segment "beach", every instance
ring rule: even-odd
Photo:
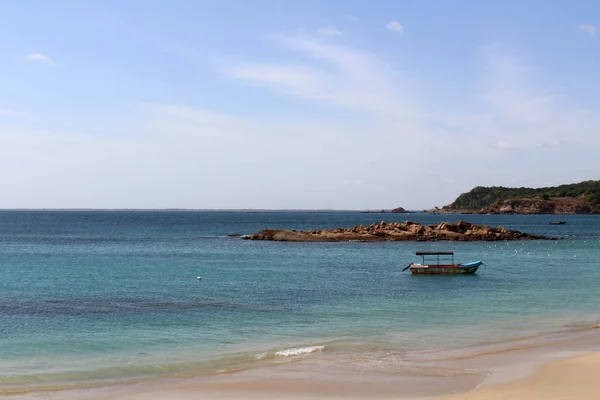
[[[470,393],[443,398],[443,400],[460,400],[464,399],[477,400],[562,400],[570,399],[577,400],[592,400],[598,398],[600,391],[600,381],[598,377],[600,373],[600,353],[594,352],[553,363],[543,367],[531,377],[509,383],[486,386],[480,388]]]
[[[485,385],[472,391],[451,396],[435,397],[436,400],[584,400],[596,400],[600,391],[600,352],[593,352],[545,365],[531,376],[511,382],[492,385]],[[268,400],[283,399],[290,400],[327,399],[371,399],[375,398],[404,400],[402,399],[412,399],[401,394],[385,393],[376,390],[369,393],[353,390],[347,387],[311,384],[312,390],[307,388],[303,383],[295,382],[266,383],[260,382],[231,384],[219,383],[198,385],[190,384],[166,390],[155,390],[133,394],[115,393],[90,397],[80,393],[79,398],[138,400],[182,400],[205,399],[225,400],[260,399]],[[45,395],[30,397],[32,398],[54,398],[56,397]],[[57,398],[67,398],[63,392]]]
[[[481,391],[529,379],[550,364],[600,350],[597,285],[600,275],[596,260],[600,249],[599,216],[569,216],[559,228],[548,224],[549,216],[468,216],[473,223],[504,227],[538,235],[560,236],[559,240],[494,241],[490,242],[292,243],[241,240],[228,234],[257,232],[266,226],[300,230],[369,225],[374,216],[357,212],[266,212],[72,211],[6,211],[1,214],[0,265],[4,272],[0,295],[0,395],[12,398],[78,400],[189,398],[321,398],[438,398]],[[484,261],[477,274],[460,276],[415,276],[401,270],[421,251],[454,251],[457,262]],[[409,217],[423,225],[438,224],[444,219],[456,222],[465,216],[414,214]]]
[[[140,400],[185,400],[204,399],[227,400],[257,399],[272,400],[380,399],[409,400],[423,399],[436,400],[578,400],[597,399],[600,391],[600,332],[593,328],[587,331],[559,335],[546,342],[516,343],[509,347],[490,349],[474,355],[447,354],[444,360],[432,360],[424,365],[450,370],[470,370],[470,375],[448,374],[444,377],[438,376],[387,374],[384,368],[377,373],[349,368],[333,368],[330,358],[308,357],[287,364],[206,377],[182,376],[143,383],[61,391],[30,393],[23,397],[27,399]]]

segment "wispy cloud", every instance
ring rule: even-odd
[[[494,149],[503,150],[512,150],[517,148],[518,147],[514,144],[510,142],[501,140],[499,140],[491,143],[490,142],[490,147]]]
[[[275,58],[230,61],[219,70],[235,84],[252,85],[275,95],[283,108],[307,102],[311,111],[274,117],[276,112],[250,117],[199,108],[189,104],[144,104],[135,120],[119,124],[128,127],[125,135],[62,134],[14,131],[0,124],[0,177],[14,193],[26,186],[29,192],[11,197],[21,206],[183,207],[248,208],[373,208],[372,190],[357,190],[355,181],[367,188],[385,187],[385,197],[406,208],[426,208],[451,202],[453,194],[438,190],[444,184],[459,192],[481,184],[552,185],[567,164],[581,163],[579,170],[568,169],[569,178],[590,179],[598,168],[596,150],[600,145],[596,133],[600,118],[595,111],[582,112],[552,90],[552,82],[543,82],[543,71],[508,50],[495,47],[482,51],[478,72],[445,103],[438,102],[439,88],[422,81],[415,83],[410,69],[399,70],[382,55],[346,44],[343,37],[333,41],[318,35],[301,34],[270,38],[271,50],[278,51]],[[568,159],[568,154],[582,148],[591,154],[588,158]],[[562,165],[556,164],[557,155],[569,143],[569,150]],[[427,154],[427,168],[410,168],[405,166],[423,165],[423,154]],[[418,196],[407,195],[406,187],[418,188]],[[16,178],[11,175],[15,168],[23,172]],[[338,118],[339,110],[350,118]],[[324,104],[315,115],[309,113]],[[43,195],[52,192],[56,199]],[[284,105],[286,98],[295,100]]]
[[[0,116],[5,115],[3,116],[7,116],[14,115],[14,111],[8,109],[4,109],[0,108]]]
[[[38,53],[32,53],[25,57],[25,61],[31,62],[38,63],[50,66],[54,66],[55,65],[52,59],[45,55]]]
[[[343,32],[338,29],[334,27],[325,27],[318,29],[317,33],[324,36],[342,36]]]
[[[218,179],[237,183],[233,185],[221,185],[219,190],[200,197],[216,201],[226,191],[230,200],[222,201],[221,208],[237,202],[241,207],[253,207],[256,203],[263,207],[293,207],[361,208],[370,197],[369,191],[357,193],[354,185],[348,185],[347,182],[361,182],[373,188],[385,186],[389,196],[400,195],[402,185],[412,185],[413,176],[396,173],[400,156],[403,163],[416,164],[423,155],[415,151],[401,152],[405,148],[422,148],[422,138],[407,124],[398,129],[391,126],[383,127],[376,123],[362,124],[355,121],[335,121],[303,119],[280,121],[243,119],[180,105],[152,105],[146,109],[155,116],[149,121],[147,132],[165,144],[156,146],[162,149],[151,153],[160,159],[160,154],[168,150],[178,156],[172,165],[190,164],[184,172],[218,170],[220,174],[206,174],[194,177],[198,187],[216,184]],[[441,194],[423,189],[427,195],[442,198]],[[434,169],[438,167],[434,158],[428,165]],[[240,197],[234,193],[244,190],[249,192]],[[258,180],[255,170],[263,171]],[[277,187],[277,195],[268,189]],[[390,181],[403,183],[389,186]]]
[[[243,80],[251,83],[273,87],[273,88],[294,94],[309,93],[322,84],[319,74],[311,68],[293,65],[278,65],[249,63],[230,67],[225,69],[224,72],[231,77],[238,80]]]
[[[404,32],[404,28],[403,25],[396,21],[391,21],[385,26],[388,31],[396,33],[401,34]]]
[[[308,36],[286,36],[275,38],[275,42],[288,51],[305,57],[311,66],[296,64],[291,65],[254,62],[242,63],[225,68],[223,72],[231,78],[269,87],[282,93],[348,107],[375,114],[399,117],[412,110],[411,102],[404,100],[403,95],[408,97],[407,88],[402,86],[401,81],[392,77],[396,74],[391,67],[372,54],[341,45],[328,43]]]
[[[573,106],[570,98],[557,92],[551,82],[544,82],[544,70],[532,61],[524,62],[522,58],[498,46],[485,48],[481,54],[482,66],[479,77],[473,83],[477,83],[478,89],[473,97],[466,103],[473,111],[466,115],[454,113],[434,117],[435,120],[451,132],[459,132],[463,135],[469,134],[470,145],[473,151],[480,151],[485,144],[488,149],[501,150],[512,150],[517,149],[532,153],[538,152],[542,149],[559,148],[566,146],[592,149],[600,147],[600,140],[595,133],[594,125],[600,123],[600,113],[593,111],[583,111]],[[551,160],[546,159],[546,169],[555,167]]]
[[[292,54],[294,60],[305,60],[303,64],[294,64],[248,62],[232,65],[222,70],[226,75],[236,80],[265,87],[282,94],[345,107],[363,112],[365,116],[383,121],[384,130],[395,134],[414,146],[428,146],[431,152],[457,148],[453,134],[468,135],[469,139],[463,146],[484,156],[485,151],[520,149],[531,151],[551,142],[561,143],[568,140],[595,146],[600,144],[592,134],[593,126],[600,119],[596,112],[583,113],[564,105],[546,85],[534,86],[535,77],[541,75],[539,68],[525,64],[510,52],[496,47],[488,47],[483,50],[478,91],[459,96],[474,110],[465,114],[432,109],[427,105],[429,96],[435,96],[435,91],[428,87],[415,88],[406,73],[400,74],[377,55],[340,44],[332,44],[306,35],[277,37],[274,41]]]
[[[589,24],[582,24],[577,27],[578,29],[579,30],[586,33],[591,36],[596,36],[597,32],[597,28],[593,25]]]
[[[221,114],[184,105],[162,104],[146,104],[141,107],[156,115],[171,118],[193,124],[201,127],[205,130],[197,133],[206,133],[206,129],[213,129],[217,128],[217,131],[225,129],[244,130],[258,127],[257,124],[247,120],[228,115]]]
[[[543,144],[542,147],[547,149],[554,148],[561,148],[569,145],[570,144],[568,141],[562,140],[553,140],[549,142]]]

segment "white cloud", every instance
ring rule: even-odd
[[[293,66],[262,64],[245,64],[227,68],[223,71],[228,75],[234,78],[260,84],[271,85],[285,89],[291,89],[306,90],[314,86],[318,83],[319,78],[315,72],[311,68],[300,66]]]
[[[395,73],[392,68],[371,54],[341,45],[328,43],[305,36],[293,36],[291,37],[279,37],[275,40],[286,49],[307,58],[313,66],[257,63],[244,63],[225,68],[222,72],[233,78],[255,84],[267,86],[274,90],[287,94],[315,100],[325,103],[345,106],[369,113],[400,117],[408,113],[413,113],[411,102],[417,98],[413,95],[410,101],[404,100],[400,93],[409,98],[408,90],[402,87],[402,82],[392,77]]]
[[[324,36],[342,36],[343,32],[334,27],[324,27],[319,29],[318,29],[317,33]]]
[[[569,142],[568,142],[564,140],[552,140],[552,141],[545,143],[541,146],[544,148],[559,148],[564,147],[569,145]]]
[[[165,116],[187,121],[197,125],[201,125],[205,128],[210,127],[215,127],[233,129],[246,129],[254,127],[250,122],[239,118],[199,109],[183,105],[148,104],[142,107],[157,115]]]
[[[25,57],[26,61],[31,62],[39,63],[50,66],[54,66],[55,65],[53,61],[48,56],[38,53],[34,53],[27,56]]]
[[[386,29],[391,32],[402,34],[404,32],[404,28],[403,25],[396,21],[392,21],[387,24],[386,25]]]
[[[501,140],[500,140],[490,143],[490,147],[500,150],[512,150],[517,148],[518,147],[514,144],[510,142]]]
[[[584,32],[590,35],[591,36],[596,36],[597,32],[597,28],[593,25],[589,24],[582,24],[577,27],[578,29],[579,30]]]

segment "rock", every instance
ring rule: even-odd
[[[473,224],[465,221],[460,220],[462,221],[458,221],[456,225],[459,231],[463,233],[467,231],[468,230],[472,229]]]
[[[486,240],[518,240],[523,239],[536,240],[553,239],[548,237],[534,235],[514,230],[510,230],[503,227],[494,228],[486,225],[479,226],[465,221],[460,221],[455,224],[447,222],[443,222],[438,225],[430,225],[426,226],[412,221],[406,221],[402,224],[394,222],[388,224],[383,220],[380,224],[373,224],[368,227],[363,225],[347,229],[337,228],[322,231],[312,230],[306,232],[290,230],[267,229],[243,238],[251,240],[264,240],[306,242],[332,242],[357,240],[364,241],[418,241],[441,240],[481,241]]]
[[[390,211],[393,213],[407,213],[408,211],[402,207],[398,207],[393,209]]]
[[[443,223],[439,224],[437,229],[440,230],[444,231],[457,232],[458,230],[458,226],[454,224],[447,222],[441,222]]]

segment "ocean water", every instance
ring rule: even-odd
[[[597,297],[600,278],[600,216],[536,216],[388,214],[347,212],[81,211],[0,211],[0,392],[110,383],[181,374],[212,374],[276,363],[313,354],[358,354],[388,362],[391,354],[405,363],[436,351],[496,343],[574,329],[586,329],[600,320],[600,306]],[[381,222],[413,220],[426,224],[461,220],[558,237],[551,241],[486,242],[320,243],[286,243],[240,240],[227,234],[250,234],[265,228],[310,229],[345,227]],[[424,250],[454,251],[457,263],[481,259],[486,264],[473,276],[413,276],[400,270],[416,259],[415,252]],[[565,219],[566,225],[548,225],[548,220]]]

